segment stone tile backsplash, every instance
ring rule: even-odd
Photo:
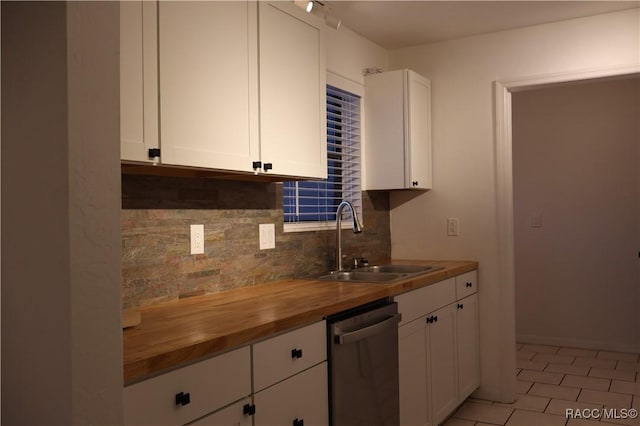
[[[194,295],[206,294],[233,288],[258,284],[285,278],[299,277],[331,269],[334,265],[335,231],[323,231],[283,233],[282,185],[277,183],[247,182],[208,179],[129,175],[122,174],[122,295],[124,308],[160,303]],[[348,258],[364,256],[373,261],[381,261],[390,258],[389,198],[386,192],[364,192],[363,197],[364,233],[356,234],[343,229],[343,250]],[[190,224],[205,224],[205,254],[189,255]],[[259,250],[258,227],[262,223],[276,223],[276,249]]]

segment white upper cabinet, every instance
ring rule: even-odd
[[[327,177],[326,128],[326,93],[324,29],[324,22],[316,16],[305,12],[291,3],[273,3],[259,2],[259,46],[260,104],[260,147],[262,164],[271,164],[273,168],[269,173],[281,175],[321,178]]]
[[[152,161],[153,157],[149,158],[149,149],[158,148],[158,91],[157,80],[158,76],[157,59],[157,6],[156,2],[140,1],[120,2],[120,70],[121,128],[121,160],[144,162]]]
[[[252,161],[259,161],[259,147],[257,135],[257,16],[255,3],[243,1],[231,2],[163,2],[159,2],[159,42],[161,161],[165,164],[240,171],[252,171]]]
[[[121,10],[122,78],[122,159],[132,161],[154,161],[165,165],[195,167],[221,171],[262,173],[288,177],[326,178],[325,56],[324,21],[291,4],[248,1],[162,1],[156,2],[123,2]],[[160,148],[160,157],[149,157],[149,148]]]
[[[431,130],[430,81],[410,70],[398,70],[368,75],[365,78],[366,144],[366,169],[365,186],[367,190],[418,189],[430,189],[432,185],[431,156]]]

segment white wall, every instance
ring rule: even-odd
[[[498,275],[499,251],[497,229],[496,176],[492,83],[497,80],[513,79],[640,64],[640,17],[637,9],[627,11],[471,37],[389,52],[391,69],[410,68],[432,80],[433,190],[419,195],[400,193],[392,195],[392,254],[394,258],[449,259],[475,259],[479,261],[482,384],[479,396],[504,400],[512,399],[515,386],[513,372],[515,357],[514,300],[503,287],[508,279]],[[460,236],[446,237],[446,217],[458,217],[460,221]]]
[[[120,308],[120,252],[119,93],[119,11],[117,3],[76,2],[2,2],[2,9],[2,294],[2,425],[113,425],[122,423],[122,362]]]
[[[594,82],[513,93],[513,156],[516,300],[516,329],[518,341],[635,352],[640,351],[639,313],[640,309],[640,262],[637,256],[640,241],[640,78]],[[541,216],[541,227],[531,227],[533,216]]]
[[[366,39],[342,25],[338,30],[328,27],[326,28],[327,46],[327,70],[362,86],[364,85],[364,77],[361,72],[365,68],[386,68],[388,63],[388,54],[387,50]]]

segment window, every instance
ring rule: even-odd
[[[327,84],[326,100],[327,114],[327,152],[328,176],[326,180],[287,182],[283,183],[283,203],[285,230],[290,231],[298,230],[323,229],[335,227],[336,210],[342,199],[352,202],[361,218],[362,211],[361,190],[360,147],[360,97],[356,95]],[[345,210],[345,221],[348,225],[347,211]]]

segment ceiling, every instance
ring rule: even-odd
[[[350,29],[381,46],[388,49],[394,49],[498,31],[582,17],[640,7],[640,0],[616,1],[392,1],[374,0],[362,1],[328,0],[324,2],[326,11],[342,19],[342,24]]]

